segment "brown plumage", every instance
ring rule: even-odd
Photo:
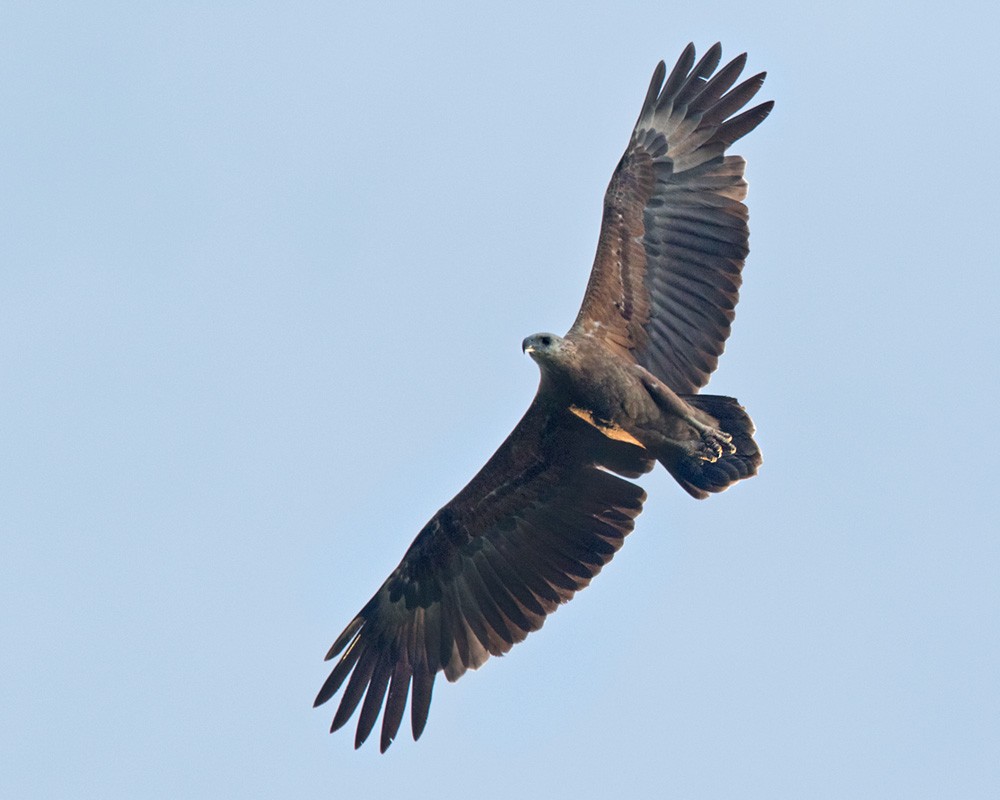
[[[541,367],[538,393],[520,422],[475,478],[422,529],[390,577],[335,641],[326,658],[341,656],[314,702],[324,704],[347,682],[330,731],[341,728],[361,705],[354,746],[364,743],[384,706],[380,745],[383,752],[396,736],[409,695],[414,739],[423,732],[437,672],[452,682],[493,655],[501,655],[543,624],[546,616],[588,584],[617,551],[642,508],[646,492],[628,480],[649,471],[658,460],[690,494],[701,499],[755,473],[761,462],[749,416],[733,398],[694,394],[709,380],[729,334],[749,246],[743,159],[724,154],[728,146],[757,126],[773,107],[769,101],[737,114],[761,88],[764,72],[735,85],[747,58],[743,54],[716,72],[722,51],[717,43],[696,64],[693,44],[687,47],[668,77],[663,62],[657,66],[630,142],[608,186],[597,254],[579,315],[565,338],[545,333],[526,338],[522,346]]]

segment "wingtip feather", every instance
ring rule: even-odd
[[[354,618],[337,638],[332,645],[323,660],[328,661],[337,656],[355,636],[364,624],[365,620],[361,613]]]
[[[411,728],[413,739],[418,741],[426,726],[433,691],[434,675],[425,670],[416,670],[413,674],[411,704]]]

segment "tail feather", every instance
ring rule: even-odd
[[[671,472],[685,490],[698,499],[704,499],[711,493],[721,492],[737,481],[756,475],[763,458],[753,436],[755,429],[751,418],[735,398],[711,395],[680,395],[682,400],[718,420],[718,429],[732,437],[731,444],[736,450],[732,453],[724,453],[717,461],[708,461],[696,456],[685,457],[673,463]]]

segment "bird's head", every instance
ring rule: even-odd
[[[522,343],[522,351],[528,354],[539,364],[559,359],[566,351],[571,344],[561,337],[551,333],[538,333],[525,338]]]

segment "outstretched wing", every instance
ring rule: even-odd
[[[717,43],[695,64],[695,48],[689,44],[666,80],[663,61],[657,66],[629,145],[615,171],[605,195],[603,221],[596,257],[581,310],[570,333],[598,335],[619,351],[630,356],[679,393],[694,393],[709,380],[729,335],[741,281],[741,271],[748,252],[748,231],[743,158],[725,155],[726,148],[761,123],[774,105],[768,101],[733,117],[758,92],[766,73],[758,73],[733,88],[746,62],[744,53],[714,74],[722,53]]]
[[[654,465],[639,446],[608,439],[584,421],[546,401],[541,389],[523,419],[475,478],[421,530],[396,569],[332,645],[327,660],[344,652],[317,696],[315,706],[328,701],[351,675],[332,723],[331,732],[346,724],[363,698],[354,746],[364,743],[385,703],[381,735],[382,752],[390,745],[399,728],[410,688],[413,737],[418,739],[426,722],[435,675],[442,670],[451,682],[492,655],[501,655],[542,625],[546,616],[590,582],[620,547],[646,497],[643,489],[609,472],[636,478]]]

